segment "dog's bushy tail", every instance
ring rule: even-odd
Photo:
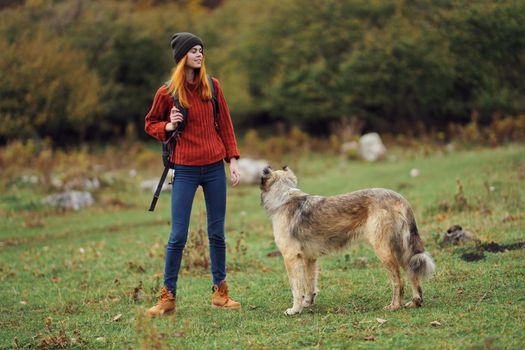
[[[428,252],[424,252],[422,253],[416,254],[411,257],[408,264],[408,268],[416,275],[423,278],[431,278],[434,273],[436,269],[436,266],[432,258]]]
[[[429,278],[433,275],[436,269],[436,266],[430,254],[424,250],[423,243],[419,235],[414,216],[411,210],[409,209],[407,215],[409,230],[408,243],[408,247],[410,251],[410,255],[407,266],[410,271],[418,277]]]

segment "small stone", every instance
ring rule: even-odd
[[[410,176],[413,178],[417,177],[421,174],[420,173],[419,169],[415,168],[414,168],[410,170]]]

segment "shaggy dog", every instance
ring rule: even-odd
[[[300,313],[304,307],[313,306],[317,292],[317,259],[321,256],[343,250],[356,238],[362,237],[370,243],[387,271],[393,287],[393,299],[384,309],[395,310],[402,306],[404,289],[399,267],[406,269],[412,289],[412,299],[404,306],[409,307],[420,307],[423,301],[421,282],[422,277],[430,277],[435,270],[435,265],[430,255],[425,251],[418,232],[413,212],[407,200],[396,192],[386,189],[366,189],[330,197],[310,195],[297,188],[297,178],[288,167],[275,171],[268,167],[263,170],[260,184],[262,205],[266,210],[272,222],[275,241],[283,257],[293,295],[293,306],[284,312],[289,315]]]

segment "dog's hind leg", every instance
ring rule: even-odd
[[[412,300],[405,304],[405,307],[415,308],[421,306],[423,302],[423,298],[421,285],[419,276],[413,272],[409,269],[408,269],[407,273],[412,289]]]
[[[383,309],[388,310],[396,310],[401,308],[403,300],[404,292],[404,283],[400,273],[399,265],[393,253],[389,248],[381,249],[376,248],[376,252],[386,270],[387,270],[392,286],[393,292],[392,302]]]
[[[289,279],[289,281],[293,296],[293,306],[285,311],[285,314],[289,315],[293,315],[301,312],[303,308],[303,301],[305,289],[305,271],[302,254],[296,253],[283,256]]]
[[[305,277],[305,294],[303,302],[303,307],[308,307],[314,304],[318,292],[317,285],[318,272],[317,261],[316,259],[310,259],[304,258],[303,261],[304,265]]]
[[[404,292],[404,283],[400,273],[399,266],[395,260],[388,260],[383,262],[383,264],[387,270],[389,275],[389,278],[391,282],[393,291],[393,295],[391,303],[383,308],[386,310],[396,310],[401,308],[403,300]]]
[[[409,231],[408,229],[405,233],[408,238],[408,246],[410,250],[410,257],[406,265],[406,269],[412,289],[412,299],[404,306],[413,308],[422,306],[423,300],[421,282],[422,278],[427,277],[431,277],[436,268],[434,261],[428,253],[424,249],[423,243],[419,235],[416,223],[412,212],[408,210],[407,214]]]

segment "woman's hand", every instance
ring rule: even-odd
[[[237,186],[239,184],[240,180],[240,173],[238,169],[237,160],[236,158],[231,158],[230,161],[230,179],[231,183],[233,186]]]
[[[177,127],[179,123],[183,121],[183,116],[181,112],[174,106],[173,106],[170,112],[170,122],[166,124],[165,129],[167,131],[174,131]]]

